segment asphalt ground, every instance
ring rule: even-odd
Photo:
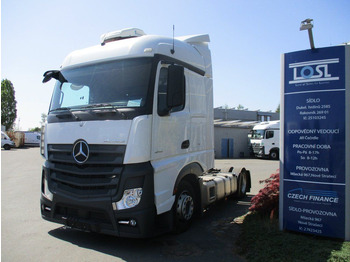
[[[216,168],[227,170],[234,165],[236,172],[239,167],[245,167],[250,170],[252,179],[252,191],[243,200],[230,199],[217,203],[204,213],[200,219],[196,220],[188,231],[179,235],[167,234],[149,239],[126,239],[92,233],[88,233],[70,229],[58,224],[47,222],[41,218],[39,201],[40,197],[41,167],[44,160],[39,153],[39,148],[12,149],[9,151],[1,150],[1,249],[1,261],[140,261],[246,261],[241,257],[237,255],[236,241],[239,241],[240,226],[232,222],[234,218],[245,214],[248,210],[251,197],[264,186],[258,182],[268,177],[279,168],[279,161],[274,161],[257,159],[215,160]]]

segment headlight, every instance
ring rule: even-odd
[[[112,204],[114,210],[122,210],[135,207],[136,206],[140,203],[141,198],[142,194],[142,188],[136,188],[132,189],[129,189],[125,190],[123,196],[121,200]]]

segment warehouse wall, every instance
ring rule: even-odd
[[[249,157],[248,141],[248,134],[251,130],[250,128],[230,127],[226,127],[214,126],[214,142],[215,158],[219,159],[226,158],[234,158]]]

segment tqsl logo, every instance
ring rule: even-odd
[[[339,77],[334,77],[328,72],[328,68],[330,64],[339,63],[339,58],[334,58],[332,59],[318,60],[301,62],[299,63],[295,63],[289,64],[289,68],[293,68],[293,80],[289,81],[289,84],[296,84],[312,82],[323,81],[330,81],[339,80]]]

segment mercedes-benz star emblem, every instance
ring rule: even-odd
[[[88,143],[82,140],[80,140],[76,142],[73,147],[73,157],[77,163],[82,164],[86,162],[89,156],[89,148]]]

